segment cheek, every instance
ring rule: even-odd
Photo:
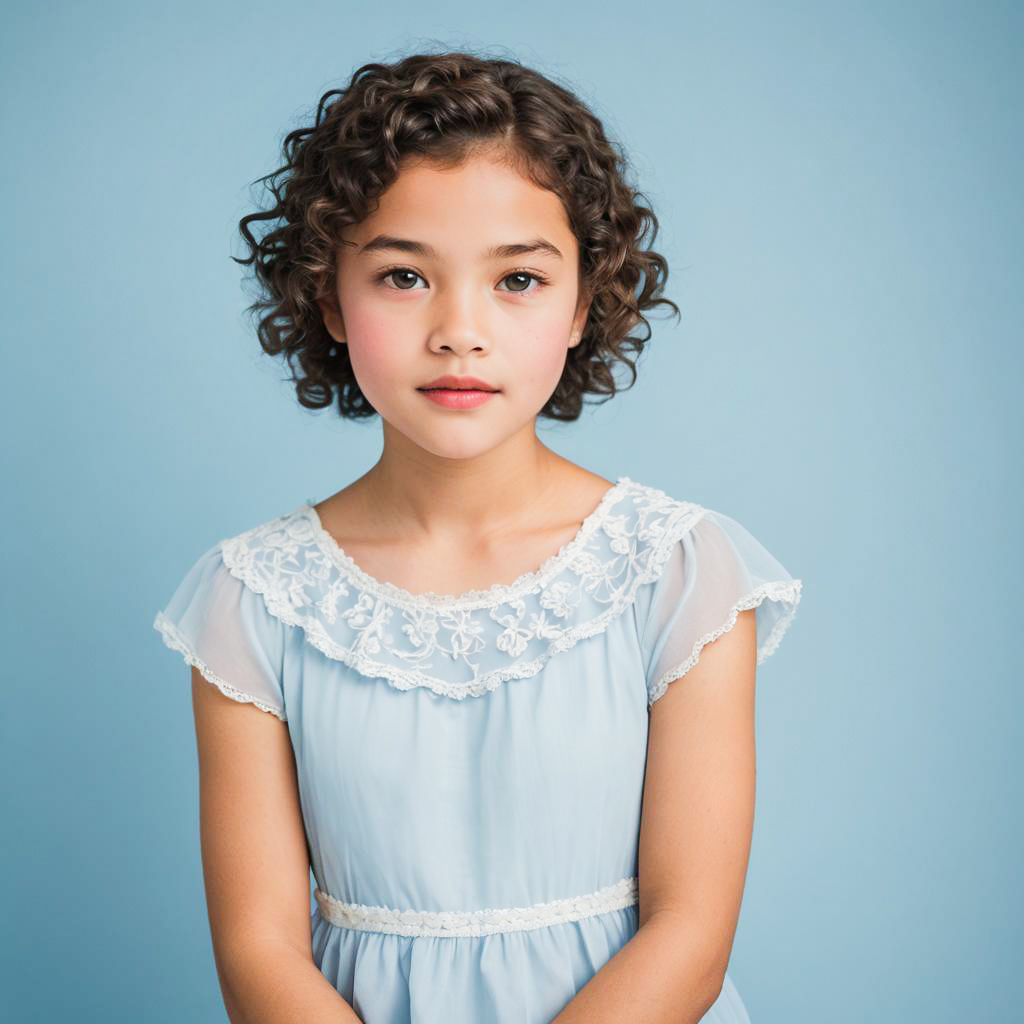
[[[395,328],[386,318],[368,308],[357,303],[350,303],[345,309],[345,325],[349,348],[349,356],[358,380],[372,386],[373,382],[395,375],[403,361],[400,346],[395,344]]]
[[[518,339],[517,345],[523,357],[518,363],[517,372],[522,375],[521,380],[526,383],[550,390],[556,383],[564,368],[568,351],[568,331],[563,322],[559,320],[550,324],[536,326]]]

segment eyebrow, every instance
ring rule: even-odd
[[[397,250],[415,255],[435,258],[439,255],[432,246],[416,241],[383,234],[379,234],[359,248],[360,255],[386,250]],[[536,253],[549,255],[562,260],[563,255],[557,247],[541,236],[527,242],[498,245],[489,248],[483,255],[488,258],[505,259]]]

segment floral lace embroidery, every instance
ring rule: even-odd
[[[220,543],[227,569],[263,598],[269,611],[285,623],[301,627],[308,641],[330,658],[344,662],[366,676],[385,678],[399,690],[420,686],[454,699],[483,695],[506,680],[534,676],[550,657],[601,631],[633,601],[640,586],[656,579],[675,542],[705,513],[701,506],[672,498],[663,491],[620,477],[570,542],[533,572],[525,573],[512,583],[460,595],[414,594],[365,574],[325,533],[310,503]],[[431,673],[441,658],[449,676],[457,666],[465,678],[455,681]]]
[[[480,936],[501,932],[529,930],[582,919],[635,905],[638,901],[638,878],[633,875],[589,894],[521,907],[501,908],[470,911],[439,911],[398,910],[387,907],[343,902],[317,888],[315,897],[322,916],[336,926],[360,930],[385,932],[407,936]]]
[[[583,521],[575,536],[534,570],[525,572],[510,584],[497,583],[484,589],[469,590],[459,595],[428,593],[416,594],[394,584],[379,580],[362,570],[323,527],[316,509],[308,503],[296,510],[306,515],[317,543],[325,555],[338,563],[340,571],[357,582],[360,589],[397,605],[442,610],[481,608],[490,606],[498,601],[507,602],[532,589],[558,569],[563,561],[573,556],[602,524],[605,513],[611,504],[621,500],[623,490],[633,482],[623,476],[607,489],[596,507]]]

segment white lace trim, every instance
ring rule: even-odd
[[[666,671],[650,689],[648,704],[652,704],[666,693],[669,683],[680,678],[698,662],[703,647],[732,629],[736,622],[740,611],[759,606],[765,599],[787,603],[787,609],[775,622],[770,633],[758,647],[756,662],[758,666],[775,651],[794,616],[801,597],[802,582],[799,578],[762,584],[734,605],[725,623],[715,630],[704,635],[695,643],[691,654],[684,662]]]
[[[576,554],[603,524],[608,510],[632,481],[627,476],[621,476],[605,492],[597,505],[584,519],[575,536],[552,555],[545,559],[537,569],[526,571],[509,584],[498,583],[483,589],[472,589],[459,594],[440,594],[430,591],[417,594],[391,583],[377,579],[364,571],[324,528],[315,507],[307,501],[296,511],[309,519],[314,536],[320,547],[337,565],[341,572],[356,582],[362,591],[399,607],[449,612],[491,607],[511,601],[544,586],[551,577],[562,569],[562,565]]]
[[[197,668],[206,680],[217,687],[224,695],[240,703],[250,703],[285,722],[286,716],[282,710],[240,690],[218,675],[192,650],[171,621],[162,611],[157,613],[152,626],[160,632],[165,643],[168,647],[181,653],[188,664]]]
[[[414,937],[425,936],[454,937],[475,936],[534,929],[575,921],[638,904],[638,877],[632,876],[587,894],[523,907],[498,908],[470,911],[422,911],[343,902],[316,888],[315,897],[322,917],[336,926],[365,931],[377,931]]]
[[[230,572],[263,598],[269,612],[284,623],[302,628],[307,640],[327,657],[345,663],[367,677],[381,677],[401,691],[420,686],[452,699],[481,696],[509,680],[534,676],[552,656],[601,631],[633,602],[639,587],[656,579],[676,542],[706,513],[703,507],[622,477],[609,489],[573,539],[535,571],[521,575],[515,582],[461,595],[417,595],[367,575],[337,545],[325,547],[325,534],[308,502],[292,512],[220,542],[221,557]],[[460,683],[428,673],[430,656],[461,663],[473,677]],[[521,657],[531,645],[542,648],[533,656],[485,671],[473,655]],[[585,599],[606,606],[585,620],[571,625],[573,613]],[[338,623],[354,632],[350,642],[342,644],[328,631]],[[634,498],[625,514],[613,513],[614,502],[632,492]],[[389,627],[393,617],[398,617],[405,646],[400,647]],[[395,664],[375,656],[382,654],[407,664]],[[598,551],[606,538],[611,552]],[[341,598],[355,598],[339,609]]]

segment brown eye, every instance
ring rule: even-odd
[[[518,279],[522,282],[522,287],[513,288],[514,291],[522,291],[528,288],[532,276],[521,272],[516,272],[509,275],[504,279],[507,281]]]
[[[411,290],[404,285],[412,285],[419,275],[407,268],[400,268],[391,270],[382,275],[382,279],[395,280],[401,279],[402,283],[400,283],[396,286],[401,290]]]
[[[393,267],[382,271],[376,274],[374,279],[377,284],[395,290],[414,290],[410,287],[406,287],[407,284],[412,284],[415,279],[420,278],[419,274],[407,267]],[[389,283],[401,275],[403,276],[403,283],[399,284]]]
[[[507,275],[503,280],[507,282],[516,279],[525,280],[525,287],[516,287],[508,289],[513,292],[521,294],[527,294],[532,291],[536,291],[543,287],[547,284],[547,279],[531,272],[521,271],[517,271]],[[537,287],[532,289],[528,288],[531,282],[536,282]]]

